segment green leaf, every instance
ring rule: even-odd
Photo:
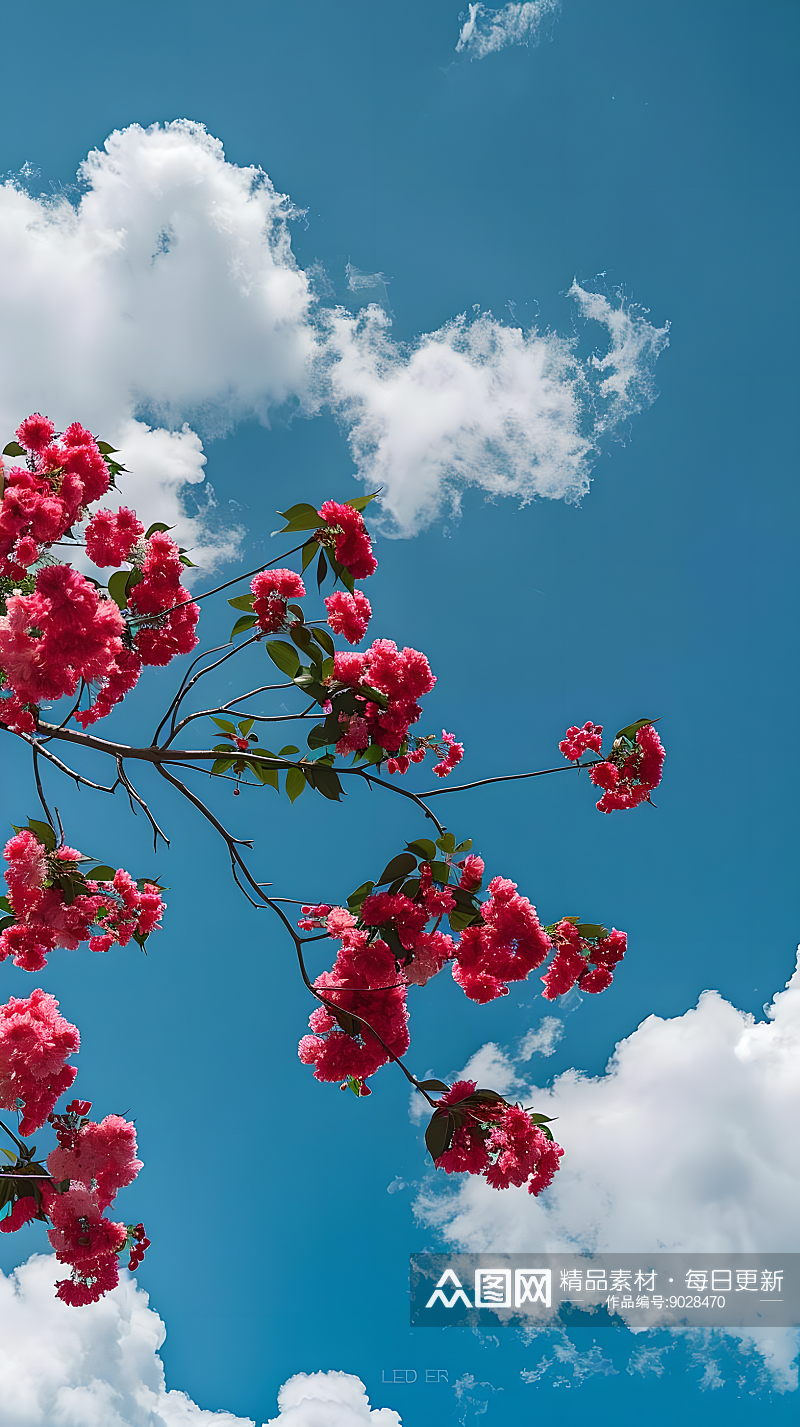
[[[212,765],[210,771],[212,775],[227,772],[233,765],[235,761],[233,758],[218,758]]]
[[[449,914],[448,919],[451,930],[461,932],[476,921],[476,914],[469,911],[457,908]]]
[[[28,827],[49,852],[55,851],[57,840],[55,833],[49,824],[35,819],[29,818],[28,823]]]
[[[353,1016],[345,1010],[330,1005],[326,1007],[337,1023],[344,1032],[349,1035],[354,1036],[358,1034],[360,1027],[359,1021]]]
[[[252,614],[241,616],[236,622],[231,631],[230,639],[231,641],[239,634],[252,629],[258,622],[257,617]]]
[[[384,924],[380,929],[381,936],[393,953],[396,961],[400,963],[406,962],[408,958],[408,954],[406,950],[403,946],[397,931],[391,924]]]
[[[327,575],[328,568],[325,555],[324,550],[320,547],[316,576],[319,591]]]
[[[232,736],[236,736],[236,727],[232,721],[216,717],[212,717],[212,722],[221,729]]]
[[[328,559],[335,576],[339,579],[348,591],[353,595],[355,588],[354,578],[346,567],[339,563],[329,552]]]
[[[375,744],[371,744],[367,749],[358,755],[362,763],[368,765],[380,763],[387,755],[380,745]]]
[[[180,562],[187,568],[197,568],[195,562],[192,561],[185,552],[181,551],[179,555]]]
[[[254,724],[255,720],[254,718],[250,718],[239,721],[238,726],[239,732],[242,737],[246,737],[250,732]]]
[[[382,488],[379,488],[379,490],[366,496],[355,498],[342,503],[345,504],[358,511],[363,511],[369,503],[379,495]]]
[[[311,632],[312,636],[324,651],[331,657],[335,655],[335,646],[331,637],[325,629],[314,628]]]
[[[236,597],[228,600],[229,605],[235,609],[242,610],[249,612],[253,611],[254,597],[250,592],[249,594]]]
[[[449,877],[449,869],[446,863],[441,861],[432,861],[431,866],[432,877],[436,881],[446,885]]]
[[[296,628],[291,628],[289,632],[290,637],[295,645],[305,653],[310,653],[310,647],[312,643],[311,635],[307,628],[302,625]],[[314,654],[319,653],[315,649]]]
[[[347,899],[349,910],[354,914],[358,912],[364,901],[371,893],[375,884],[371,881],[367,881],[354,891]]]
[[[406,881],[400,889],[405,896],[412,900],[418,894],[420,885],[420,880],[417,876]]]
[[[302,770],[296,767],[288,768],[286,776],[286,792],[293,804],[304,790],[306,785],[306,781]]]
[[[452,833],[446,832],[436,841],[436,846],[445,853],[452,855],[455,851],[455,838]]]
[[[305,622],[305,617],[304,612],[298,604],[292,603],[287,603],[287,610],[292,613],[296,620],[303,626]]]
[[[11,905],[7,897],[3,896],[0,899],[0,910],[11,913],[12,909]]]
[[[298,753],[299,749],[295,746],[289,745],[279,749],[279,756],[283,757]]]
[[[266,766],[259,761],[254,761],[249,765],[256,776],[263,785],[268,785],[280,791],[278,772],[276,768]]]
[[[318,544],[314,539],[302,546],[302,572],[304,572],[308,566],[313,560],[318,548]]]
[[[155,532],[167,532],[176,527],[170,526],[163,522],[153,522],[145,533],[145,539],[149,539]]]
[[[336,735],[331,736],[327,733],[325,724],[318,724],[313,726],[308,735],[307,740],[308,747],[313,750],[328,746],[336,740]]]
[[[16,919],[13,915],[9,915],[0,919],[0,932],[15,924]]]
[[[339,802],[343,792],[338,776],[327,764],[318,762],[304,769],[306,779],[314,789],[330,800]]]
[[[88,871],[86,874],[88,880],[103,882],[112,882],[117,870],[107,865],[100,865]]]
[[[276,640],[271,640],[266,643],[267,652],[272,660],[280,670],[291,678],[296,676],[300,668],[300,661],[294,648],[284,641]]]
[[[428,861],[434,861],[436,854],[436,846],[431,839],[421,838],[406,844],[409,851],[413,853],[418,857]]]
[[[417,859],[413,854],[406,852],[397,855],[388,863],[375,885],[379,886],[393,881],[399,877],[403,878],[416,869]]]
[[[528,1118],[535,1124],[541,1125],[553,1122],[553,1121],[559,1117],[547,1117],[538,1113],[528,1112]]]
[[[319,681],[314,670],[303,667],[298,675],[294,677],[294,682],[306,696],[312,698],[319,704],[324,704],[329,698],[330,692],[326,686]]]
[[[277,511],[288,523],[278,533],[287,533],[319,528],[324,522],[318,511],[308,503],[299,503],[291,507],[285,512]]]
[[[427,1079],[429,1080],[420,1081],[419,1085],[422,1089],[439,1091],[444,1092],[448,1091],[450,1087],[442,1081],[435,1079]]]
[[[467,839],[458,845],[455,849],[456,854],[470,851],[473,845],[472,839]]]
[[[3,449],[2,455],[14,457],[23,457],[27,454],[25,450],[17,441],[10,441]]]
[[[578,923],[575,929],[581,937],[592,940],[606,937],[608,933],[607,929],[603,926],[598,924],[588,924]]]
[[[122,611],[127,607],[127,587],[128,577],[131,572],[123,570],[119,570],[110,576],[107,587],[109,594],[113,600]]]
[[[451,1116],[435,1112],[431,1119],[425,1133],[426,1146],[434,1163],[438,1160],[448,1147],[453,1135],[455,1124]]]
[[[96,442],[97,447],[101,454],[105,456],[115,454],[119,448],[115,448],[105,441],[99,440]]]
[[[615,741],[623,739],[627,739],[633,741],[637,732],[643,727],[653,724],[660,720],[640,719],[620,730],[615,736]]]
[[[375,703],[380,707],[384,709],[388,708],[388,696],[380,691],[366,684],[363,684],[358,687],[358,692],[368,697],[370,701]]]

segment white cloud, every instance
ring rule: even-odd
[[[431,1196],[419,1205],[425,1218],[441,1223],[447,1238],[473,1251],[521,1250],[533,1243],[547,1252],[575,1247],[576,1238],[588,1250],[800,1251],[796,1206],[800,1169],[800,1141],[786,1131],[800,1113],[800,966],[782,992],[776,994],[763,1022],[741,1012],[714,991],[703,992],[696,1008],[668,1021],[652,1015],[618,1045],[604,1075],[592,1079],[573,1069],[557,1076],[551,1089],[526,1086],[524,1102],[559,1120],[559,1137],[567,1150],[552,1189],[535,1201],[523,1190],[494,1191],[478,1176],[461,1183],[454,1197]]]
[[[482,3],[470,3],[456,46],[457,52],[464,52],[472,59],[479,59],[510,45],[536,46],[540,40],[544,22],[555,17],[560,8],[560,0],[527,0],[527,3],[510,3],[497,10],[489,9]]]
[[[0,316],[7,338],[0,353],[0,429],[10,433],[31,409],[44,410],[60,426],[77,417],[120,450],[129,472],[122,494],[148,520],[166,519],[205,566],[234,552],[239,532],[225,531],[208,508],[203,440],[222,436],[247,417],[268,424],[275,410],[311,413],[329,404],[347,429],[360,480],[384,487],[385,525],[396,534],[412,535],[448,510],[457,511],[464,487],[474,485],[493,496],[576,500],[587,491],[599,439],[653,400],[652,368],[668,337],[638,310],[573,284],[569,292],[581,316],[606,328],[604,349],[587,360],[578,357],[575,340],[505,326],[488,314],[468,321],[462,316],[405,347],[393,340],[387,310],[374,301],[357,314],[320,305],[330,299],[319,263],[304,273],[293,259],[288,228],[293,209],[260,169],[227,163],[221,144],[198,123],[185,121],[115,132],[81,165],[79,201],[32,197],[19,182],[0,185]],[[348,286],[355,296],[386,290],[387,277],[347,266]]]
[[[544,1058],[554,1054],[557,1045],[563,1036],[565,1028],[563,1022],[556,1016],[545,1016],[536,1028],[531,1029],[521,1041],[517,1053],[517,1058],[523,1062],[531,1059],[534,1054],[541,1054]]]
[[[426,1189],[417,1200],[417,1212],[425,1224],[438,1226],[447,1240],[468,1251],[576,1250],[797,1252],[800,1248],[796,1201],[800,1179],[800,1140],[789,1130],[800,1118],[800,960],[785,990],[776,994],[762,1022],[736,1008],[714,991],[704,992],[695,1008],[669,1021],[652,1015],[618,1045],[604,1075],[591,1078],[574,1069],[557,1076],[550,1090],[527,1085],[523,1101],[558,1119],[557,1136],[567,1150],[552,1188],[535,1201],[523,1190],[493,1191],[481,1177],[466,1178],[453,1190]],[[794,1330],[731,1333],[763,1356],[781,1390],[797,1387],[797,1369],[790,1366],[799,1340]],[[491,1044],[478,1053],[494,1057],[497,1048]]]
[[[35,1255],[8,1277],[0,1273],[0,1427],[255,1427],[254,1422],[225,1411],[204,1410],[182,1392],[166,1389],[163,1365],[158,1353],[167,1335],[161,1318],[149,1306],[148,1296],[126,1272],[119,1286],[95,1304],[75,1310],[55,1299],[53,1282],[64,1273],[53,1255]],[[388,1407],[371,1411],[363,1384],[356,1377],[340,1372],[320,1372],[293,1376],[280,1390],[278,1397],[279,1416],[271,1422],[287,1427],[400,1427],[401,1417]]]
[[[54,1281],[64,1273],[53,1255],[35,1255],[8,1277],[0,1274],[0,1319],[4,1325],[0,1345],[0,1427],[255,1427],[251,1419],[201,1409],[182,1392],[166,1390],[163,1367],[158,1352],[167,1334],[163,1322],[148,1305],[148,1297],[126,1273],[118,1288],[95,1304],[78,1309],[68,1307],[54,1297]]]
[[[330,1371],[295,1375],[284,1384],[278,1395],[279,1417],[272,1419],[264,1427],[361,1427],[365,1423],[372,1427],[400,1427],[401,1419],[397,1412],[388,1408],[369,1409],[369,1401],[363,1384],[357,1377],[342,1372]]]
[[[341,308],[329,316],[329,338],[323,364],[328,397],[347,427],[359,476],[370,488],[383,487],[382,508],[394,532],[410,536],[429,524],[448,508],[457,514],[464,486],[475,485],[491,496],[512,495],[525,504],[537,497],[575,501],[587,492],[599,436],[611,431],[654,400],[653,367],[668,340],[667,327],[655,328],[641,312],[574,284],[569,291],[582,316],[606,327],[608,350],[585,361],[577,355],[575,341],[553,334],[505,326],[488,313],[469,321],[463,315],[407,347],[392,341],[388,314],[375,304],[355,316]]]
[[[172,520],[179,516],[179,496],[186,483],[201,482],[205,460],[198,433],[219,436],[241,417],[254,416],[266,423],[273,408],[305,395],[307,365],[315,347],[308,282],[293,260],[287,228],[290,207],[260,169],[226,163],[221,144],[197,124],[179,121],[145,130],[136,125],[114,134],[81,165],[81,201],[37,199],[12,182],[0,187],[0,318],[6,337],[0,355],[0,427],[10,432],[33,405],[62,425],[77,417],[120,449],[133,475],[125,478],[124,499],[145,494],[142,514]],[[202,522],[182,519],[182,535],[199,539]]]

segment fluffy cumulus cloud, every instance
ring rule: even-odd
[[[401,1419],[397,1412],[388,1408],[370,1409],[369,1402],[363,1383],[355,1376],[341,1372],[331,1371],[307,1374],[301,1373],[289,1379],[280,1390],[278,1397],[279,1415],[264,1427],[366,1427],[400,1427]]]
[[[439,1227],[448,1241],[468,1251],[590,1250],[800,1252],[796,1206],[800,1167],[800,1142],[789,1130],[800,1118],[800,959],[785,990],[775,995],[763,1021],[739,1010],[714,991],[704,992],[695,1008],[671,1020],[650,1016],[618,1046],[603,1076],[588,1077],[573,1069],[557,1076],[550,1090],[526,1083],[518,1099],[558,1118],[567,1152],[552,1188],[537,1201],[515,1188],[500,1195],[475,1176],[446,1193],[425,1189],[416,1204],[422,1221]],[[796,1388],[796,1332],[738,1333],[773,1365],[777,1384]],[[471,1063],[496,1064],[509,1083],[518,1070],[493,1044],[478,1052]]]
[[[132,475],[125,480],[125,498],[168,520],[182,520],[182,534],[199,537],[180,509],[185,485],[202,482],[205,459],[200,436],[218,436],[247,415],[267,422],[274,407],[303,399],[315,340],[308,314],[311,301],[307,279],[294,262],[286,223],[292,208],[260,169],[227,163],[220,143],[197,124],[183,121],[145,130],[135,126],[114,134],[83,163],[79,176],[83,191],[78,202],[37,198],[12,181],[0,187],[0,317],[6,337],[0,355],[1,429],[12,430],[33,405],[63,425],[77,417],[121,450]]]
[[[465,486],[476,486],[492,496],[514,496],[524,504],[537,497],[575,501],[587,492],[599,440],[654,400],[653,368],[667,341],[667,328],[655,328],[642,313],[574,283],[569,292],[581,316],[605,328],[606,350],[581,359],[574,341],[554,334],[508,327],[487,313],[469,321],[463,316],[405,346],[394,341],[387,312],[374,304],[356,316],[340,308],[329,317],[325,364],[327,398],[345,422],[359,476],[373,488],[382,487],[382,509],[396,533],[414,534],[446,510],[457,513]]]
[[[460,17],[463,21],[456,48],[457,52],[464,52],[471,59],[478,59],[511,45],[536,46],[540,41],[545,23],[553,20],[560,8],[560,0],[527,0],[527,3],[509,3],[499,9],[489,9],[482,3],[469,3],[467,15]]]
[[[54,1256],[35,1255],[7,1278],[0,1273],[0,1422],[3,1427],[255,1427],[254,1422],[223,1411],[203,1410],[182,1392],[166,1388],[163,1366],[158,1352],[166,1336],[165,1324],[148,1305],[148,1296],[125,1274],[120,1286],[97,1303],[77,1310],[60,1303],[52,1293],[57,1266]],[[270,1427],[400,1427],[401,1418],[390,1408],[371,1410],[362,1382],[354,1376],[334,1371],[293,1376],[279,1392],[278,1413]]]
[[[372,488],[384,486],[386,528],[408,536],[458,504],[464,486],[474,485],[491,495],[577,499],[586,492],[599,438],[653,400],[652,367],[668,336],[638,311],[574,284],[571,293],[579,312],[603,332],[603,351],[582,361],[572,340],[505,326],[489,315],[458,318],[407,347],[394,341],[386,305],[386,275],[346,268],[354,312],[331,306],[333,291],[317,268],[301,271],[292,253],[288,223],[295,210],[261,169],[228,163],[220,143],[195,122],[115,131],[82,165],[75,199],[32,196],[21,181],[0,184],[0,319],[7,335],[0,356],[0,428],[9,434],[32,408],[48,413],[60,426],[77,417],[123,453],[125,501],[173,525],[207,565],[234,551],[237,535],[214,525],[212,492],[204,485],[205,443],[250,417],[268,425],[275,411],[309,414],[326,406],[335,410],[350,439],[358,476]]]

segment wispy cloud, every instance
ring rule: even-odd
[[[78,201],[33,197],[21,181],[0,185],[0,315],[6,337],[0,352],[0,428],[9,434],[32,407],[46,411],[61,426],[78,417],[124,453],[124,500],[173,525],[206,564],[234,551],[237,536],[216,526],[204,495],[205,444],[251,417],[268,426],[275,414],[334,409],[349,438],[359,479],[382,487],[385,528],[409,536],[444,515],[458,512],[464,489],[473,486],[492,496],[577,500],[587,491],[600,440],[654,400],[653,367],[668,338],[640,309],[574,283],[569,294],[581,319],[597,324],[603,340],[593,357],[580,358],[576,338],[505,325],[491,315],[461,316],[406,346],[393,339],[389,312],[375,301],[355,312],[331,305],[332,292],[319,263],[302,272],[292,254],[288,222],[295,212],[261,169],[230,164],[220,143],[195,122],[116,131],[81,167]],[[347,265],[347,280],[355,308],[370,291],[386,295],[387,276]]]
[[[465,487],[474,486],[492,496],[515,496],[523,505],[537,497],[576,501],[588,491],[599,440],[652,402],[655,396],[653,374],[656,360],[668,341],[668,328],[651,325],[643,311],[572,283],[569,293],[581,317],[605,329],[605,349],[583,360],[578,354],[576,339],[505,325],[488,313],[470,320],[464,315],[406,345],[393,341],[389,316],[374,304],[356,316],[340,307],[328,317],[328,339],[320,357],[327,397],[346,426],[359,477],[373,488],[382,487],[382,508],[395,534],[414,534],[444,514],[458,515]]]
[[[467,14],[459,17],[463,22],[456,48],[457,52],[466,53],[470,59],[479,59],[510,45],[536,46],[540,41],[546,22],[554,20],[560,8],[560,0],[527,0],[527,3],[509,3],[499,9],[489,9],[482,3],[469,3]]]

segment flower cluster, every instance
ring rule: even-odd
[[[59,1097],[71,1087],[77,1073],[76,1068],[66,1064],[67,1058],[79,1050],[80,1036],[77,1028],[59,1014],[58,1003],[53,996],[36,988],[28,998],[11,998],[7,1004],[0,1007],[0,1106],[6,1109],[23,1111],[19,1132],[24,1136],[33,1133],[45,1123]]]
[[[140,580],[131,590],[128,600],[137,628],[134,641],[137,654],[144,665],[165,666],[177,655],[191,652],[198,642],[195,630],[199,616],[199,607],[190,598],[180,579],[184,571],[180,549],[167,533],[157,530],[147,539]]]
[[[436,844],[422,838],[390,861],[378,883],[366,882],[349,898],[349,907],[304,903],[298,926],[305,931],[323,929],[342,944],[334,969],[314,981],[323,1005],[312,1013],[309,1026],[314,1034],[303,1037],[299,1050],[301,1061],[314,1065],[319,1080],[357,1082],[364,1094],[363,1081],[408,1044],[406,994],[411,985],[423,986],[450,962],[453,976],[469,998],[482,1004],[508,993],[509,983],[526,980],[555,947],[556,957],[543,979],[545,998],[552,999],[579,980],[582,991],[599,992],[612,982],[612,970],[626,950],[626,934],[569,918],[543,928],[534,908],[509,879],[495,877],[489,884],[487,901],[476,899],[484,877],[484,860],[470,851],[470,841],[457,847],[453,835],[444,832]],[[512,1115],[503,1132],[512,1137],[503,1154],[522,1144],[520,1128]],[[499,1151],[492,1175],[502,1177],[512,1162],[499,1154],[504,1142],[498,1137],[492,1144]],[[455,1139],[455,1152],[473,1142]],[[440,929],[445,918],[455,936]],[[531,1133],[530,1144],[541,1148],[539,1138]],[[469,1164],[450,1161],[450,1167],[469,1168]],[[458,851],[469,854],[456,862]]]
[[[52,421],[35,413],[23,421],[16,433],[18,443],[27,454],[27,467],[13,466],[6,473],[0,508],[0,575],[19,581],[49,545],[61,539],[75,522],[83,517],[87,506],[101,498],[110,487],[109,467],[93,436],[78,423],[74,423],[58,438]]]
[[[481,1175],[495,1189],[526,1185],[530,1194],[536,1196],[551,1184],[564,1151],[543,1126],[546,1116],[533,1117],[520,1106],[511,1105],[494,1092],[478,1090],[475,1081],[458,1081],[439,1100],[426,1138],[441,1137],[445,1146],[435,1157],[435,1164],[449,1173],[467,1172]]]
[[[431,691],[436,681],[425,655],[411,648],[398,649],[393,640],[378,639],[365,653],[337,652],[334,659],[333,679],[337,684],[347,686],[354,691],[359,708],[356,713],[340,713],[341,733],[335,749],[340,754],[357,753],[374,744],[392,754],[401,751],[411,725],[419,720],[422,712],[416,699]],[[377,692],[379,699],[369,697]]]
[[[272,569],[259,572],[251,582],[251,590],[254,598],[253,609],[260,629],[265,633],[275,633],[284,626],[287,616],[287,599],[301,597],[307,592],[300,576],[290,569]]]
[[[453,976],[470,999],[482,1004],[509,993],[507,983],[523,980],[544,961],[552,945],[538,918],[536,910],[528,900],[517,893],[516,884],[502,877],[495,877],[489,884],[490,899],[481,907],[482,925],[470,926],[463,931],[456,953]]]
[[[94,584],[67,565],[51,565],[38,571],[34,592],[8,597],[6,615],[0,618],[0,667],[4,672],[4,683],[13,695],[0,703],[0,721],[23,732],[32,732],[36,726],[30,710],[24,706],[75,695],[81,679],[87,683],[108,681],[123,650],[124,620],[115,602],[100,597]]]
[[[88,522],[85,532],[85,543],[87,555],[100,568],[112,566],[117,567],[129,560],[144,534],[144,527],[135,512],[125,507],[120,507],[116,512],[103,509],[98,510]]]
[[[133,937],[141,942],[159,925],[165,907],[158,885],[147,881],[137,884],[123,868],[114,872],[113,878],[99,880],[83,877],[79,865],[86,860],[77,850],[64,846],[49,850],[33,831],[23,828],[7,843],[3,853],[9,865],[5,875],[9,890],[8,901],[14,920],[0,932],[0,961],[12,956],[15,965],[32,972],[44,968],[48,954],[57,946],[75,950],[85,940],[92,951],[105,952],[115,943],[125,947]],[[110,872],[111,868],[98,868],[99,872]]]
[[[340,908],[333,909],[328,918],[329,932],[342,943],[334,967],[316,978],[314,985],[324,1002],[311,1014],[309,1025],[313,1034],[304,1036],[298,1047],[302,1063],[314,1065],[315,1078],[326,1083],[351,1079],[361,1082],[395,1056],[401,1056],[409,1047],[408,1018],[405,986],[397,975],[394,956],[388,945],[380,939],[370,942],[366,931],[357,929],[355,917]]]
[[[355,590],[352,594],[345,591],[335,591],[324,600],[328,616],[328,625],[334,633],[342,636],[351,644],[357,644],[364,638],[372,612],[370,602],[361,591]]]
[[[633,737],[627,736],[626,731],[618,735],[608,759],[592,768],[590,774],[591,781],[605,791],[596,806],[603,813],[633,808],[646,801],[650,801],[650,796],[661,780],[665,752],[655,728],[649,722],[638,728]]]
[[[596,994],[607,988],[613,980],[613,969],[623,958],[628,945],[626,933],[613,929],[610,933],[601,927],[580,925],[573,919],[564,919],[550,929],[557,952],[546,974],[542,977],[545,987],[543,994],[546,999],[553,1000],[569,991],[576,984],[581,991]]]
[[[119,1255],[130,1242],[127,1225],[113,1222],[103,1216],[119,1189],[131,1184],[143,1165],[136,1157],[137,1145],[134,1125],[118,1115],[108,1115],[99,1123],[84,1118],[91,1106],[86,1102],[73,1102],[64,1115],[50,1117],[58,1138],[58,1146],[48,1155],[47,1166],[54,1183],[43,1192],[43,1204],[53,1226],[47,1233],[59,1261],[72,1267],[72,1277],[58,1282],[56,1295],[67,1304],[80,1305],[95,1301],[119,1282]]]
[[[568,728],[564,739],[559,744],[559,748],[566,758],[577,762],[588,749],[600,753],[602,746],[602,740],[603,726],[587,721],[582,729],[575,726]]]
[[[315,533],[315,537],[320,544],[332,549],[337,563],[346,569],[353,579],[364,579],[372,575],[378,566],[372,551],[372,544],[361,513],[349,505],[327,500],[320,508],[319,513],[324,523]]]

